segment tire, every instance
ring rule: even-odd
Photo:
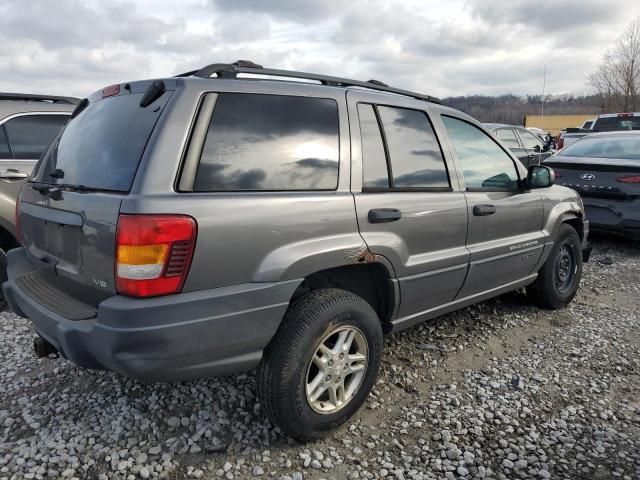
[[[2,290],[1,285],[8,279],[7,274],[7,259],[5,251],[2,249],[0,249],[0,310],[4,309],[7,303]]]
[[[360,408],[368,396],[377,377],[383,345],[383,336],[380,321],[375,311],[364,299],[347,291],[336,289],[320,289],[308,293],[290,306],[273,340],[265,350],[258,372],[258,397],[271,422],[289,436],[299,441],[317,440],[337,429],[351,418]],[[315,394],[327,386],[327,390],[315,400],[307,394],[307,387],[320,377]],[[341,338],[345,339],[344,346],[351,345],[344,357],[338,358]],[[340,384],[344,403],[336,408],[340,393]],[[330,380],[335,380],[338,385],[334,388]],[[334,359],[331,368],[327,359]],[[322,363],[324,370],[320,370],[318,363]],[[335,392],[334,402],[331,396],[331,391]],[[352,370],[361,369],[354,373],[348,373]]]
[[[569,304],[576,295],[581,280],[583,262],[580,238],[574,228],[567,224],[561,224],[556,241],[546,261],[542,267],[535,282],[526,288],[528,295],[541,307],[551,309],[561,308]],[[569,275],[568,279],[564,277],[560,270]]]

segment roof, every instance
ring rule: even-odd
[[[81,99],[74,97],[58,96],[38,94],[14,93],[0,92],[0,101],[14,101],[35,102],[39,102],[53,104],[60,104],[75,105],[79,103]]]
[[[524,127],[515,125],[504,124],[498,123],[483,123],[483,126],[489,130],[493,130],[501,128],[509,128],[524,129]]]
[[[440,104],[440,100],[429,95],[391,87],[381,81],[373,79],[366,81],[362,81],[343,78],[289,70],[269,69],[250,61],[239,60],[231,64],[216,63],[205,66],[199,69],[176,75],[178,77],[195,77],[211,79],[220,78],[233,79],[252,80],[268,78],[284,81],[302,80],[327,86],[340,87],[355,87],[401,95]]]

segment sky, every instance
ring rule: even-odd
[[[546,94],[590,93],[587,76],[599,63],[601,56],[628,23],[640,15],[640,0],[405,0],[401,1],[327,0],[137,0],[1,0],[0,13],[0,91],[85,96],[109,84],[147,78],[166,77],[214,63],[246,59],[272,68],[291,69],[366,80],[374,78],[394,86],[442,97],[477,94],[539,94],[542,90],[544,65],[547,65]]]

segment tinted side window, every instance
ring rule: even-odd
[[[337,103],[332,99],[270,95],[223,93],[218,96],[206,137],[194,184],[195,191],[284,190],[331,190],[337,188],[339,160],[339,136]]]
[[[391,163],[392,179],[392,187],[401,187],[446,188],[450,186],[442,152],[432,127],[425,113],[417,110],[380,106],[378,108],[384,131]]]
[[[519,148],[520,146],[517,138],[513,129],[497,129],[497,138],[503,142],[507,147],[512,148]]]
[[[368,104],[358,104],[358,111],[360,124],[363,162],[363,186],[366,188],[387,188],[390,186],[385,152],[380,130],[376,115],[373,106]]]
[[[485,132],[473,125],[462,120],[446,116],[441,117],[450,135],[458,157],[461,163],[467,188],[482,189],[515,189],[518,185],[518,175],[513,161]]]
[[[5,132],[4,128],[0,124],[0,159],[13,159],[13,158],[9,149],[8,143]]]
[[[33,159],[37,160],[46,149],[70,117],[63,115],[25,115],[8,120],[5,124],[7,134],[15,159]]]
[[[525,130],[518,130],[518,134],[522,141],[524,148],[528,150],[533,150],[537,146],[542,148],[542,142],[533,134]]]

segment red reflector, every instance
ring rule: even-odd
[[[640,184],[640,175],[635,175],[637,176],[630,176],[620,177],[616,178],[616,181],[620,183],[633,184]]]
[[[181,291],[188,273],[194,250],[197,228],[195,220],[187,215],[129,215],[121,214],[118,219],[116,239],[116,258],[115,263],[116,289],[120,294],[137,297],[148,297],[178,293]]]
[[[105,87],[102,91],[102,98],[108,97],[111,96],[118,95],[120,91],[120,84],[115,84],[117,85],[113,85]]]

